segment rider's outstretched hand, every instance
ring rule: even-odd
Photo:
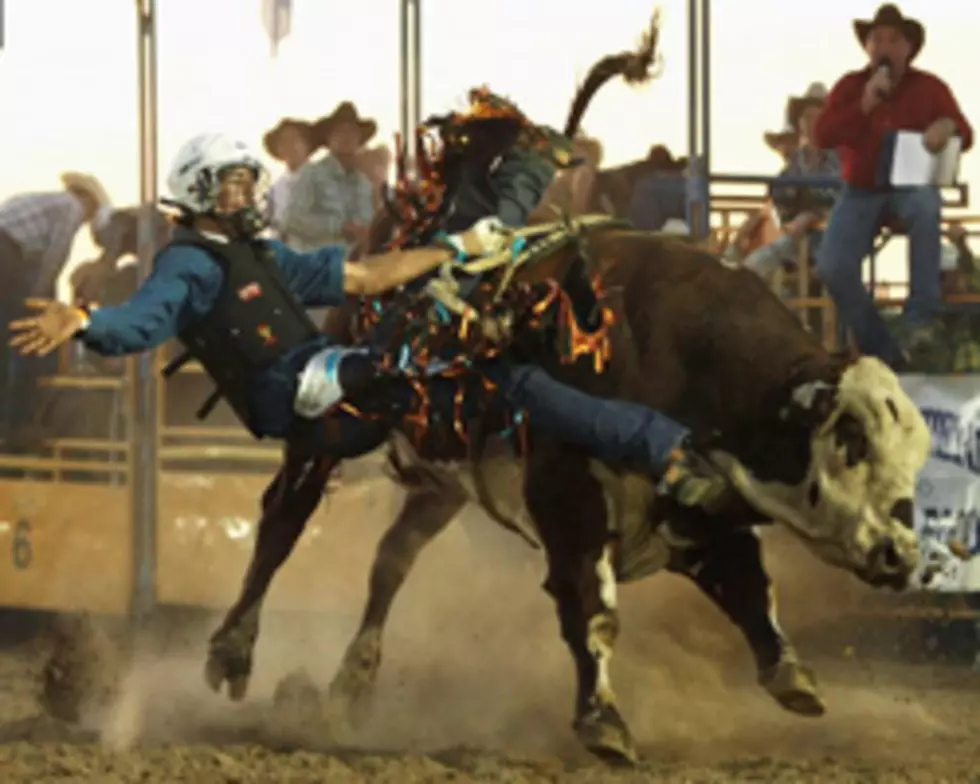
[[[11,322],[9,326],[14,334],[9,344],[23,355],[33,355],[44,356],[68,341],[85,326],[87,317],[83,310],[55,300],[40,298],[29,298],[25,302],[28,308],[38,311],[37,315]]]

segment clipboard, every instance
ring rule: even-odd
[[[924,133],[905,130],[891,133],[882,152],[885,157],[882,168],[887,174],[886,184],[893,187],[918,187],[931,185],[937,187],[947,187],[957,183],[962,147],[962,139],[958,136],[951,137],[944,149],[936,154],[929,152],[924,143]]]

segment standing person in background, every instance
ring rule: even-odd
[[[269,222],[271,227],[283,241],[288,243],[289,239],[282,230],[282,223],[293,187],[300,171],[320,145],[316,142],[313,124],[304,120],[284,118],[263,137],[263,145],[268,154],[285,165],[286,170],[271,186],[269,192]]]
[[[0,314],[4,325],[24,313],[24,299],[28,296],[54,297],[57,281],[70,255],[75,235],[86,222],[102,220],[110,210],[108,194],[95,176],[67,171],[61,178],[64,190],[59,192],[31,193],[13,197],[0,206]],[[37,377],[53,372],[57,365],[56,356],[43,363],[24,363],[10,351],[0,366],[0,436],[9,450],[24,447],[18,431],[24,432],[32,417]]]
[[[375,211],[383,207],[383,189],[388,181],[393,161],[393,155],[391,149],[385,145],[377,145],[372,147],[360,150],[357,157],[357,165],[360,170],[370,181],[372,189],[372,201]]]
[[[368,229],[374,213],[374,207],[371,181],[358,167],[358,154],[377,131],[376,121],[361,118],[352,102],[343,102],[329,115],[316,123],[313,130],[315,142],[327,146],[328,154],[321,159],[302,168],[297,176],[280,228],[289,236],[291,244],[298,250],[308,250],[330,244],[343,244],[349,249],[366,241]]]

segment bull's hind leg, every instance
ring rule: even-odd
[[[812,672],[801,664],[794,647],[778,624],[772,586],[763,562],[760,541],[754,531],[743,529],[711,540],[710,544],[680,553],[670,568],[689,577],[741,630],[751,649],[757,665],[760,685],[785,709],[804,716],[819,716],[826,712]]]
[[[618,709],[610,677],[610,664],[619,629],[616,598],[617,589],[606,517],[607,513],[602,487],[589,471],[588,460],[582,455],[556,449],[547,451],[537,446],[527,474],[526,500],[528,509],[536,521],[548,558],[549,572],[544,588],[556,601],[562,636],[574,659],[578,677],[574,729],[581,742],[592,752],[607,761],[623,764],[635,764],[636,752],[632,736]]]
[[[262,500],[262,511],[252,558],[238,598],[211,639],[205,670],[206,681],[214,691],[219,691],[224,682],[228,684],[229,695],[234,701],[245,698],[252,669],[254,649],[257,641],[261,606],[274,575],[290,554],[323,495],[333,464],[325,459],[312,459],[287,447],[284,464],[264,493]]]
[[[462,487],[445,484],[434,487],[412,486],[400,513],[379,544],[370,574],[368,599],[359,628],[348,646],[339,668],[329,686],[325,708],[325,715],[334,734],[356,727],[368,711],[381,660],[383,630],[395,598],[422,550],[450,524],[467,500]]]

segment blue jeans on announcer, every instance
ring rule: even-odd
[[[909,242],[910,270],[910,292],[905,313],[906,322],[911,326],[927,325],[940,309],[941,199],[938,189],[931,187],[900,188],[887,191],[873,191],[844,185],[833,210],[817,253],[817,269],[835,304],[843,322],[853,330],[861,352],[891,363],[900,359],[902,351],[889,332],[875,305],[873,298],[862,283],[861,270],[864,258],[870,254],[883,221],[887,218],[899,219]]]

